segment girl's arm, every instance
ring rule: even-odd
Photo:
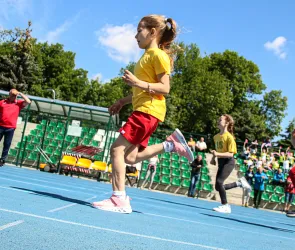
[[[129,71],[125,69],[125,73],[123,77],[122,77],[125,82],[130,86],[137,87],[154,94],[160,94],[164,95],[169,93],[170,89],[170,77],[168,74],[164,73],[157,75],[158,81],[157,83],[150,83],[143,81],[140,80],[136,77]]]
[[[118,100],[118,103],[119,101],[121,105],[124,106],[124,105],[132,103],[132,96],[134,95],[131,94],[123,98]]]

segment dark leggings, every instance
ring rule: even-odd
[[[226,190],[231,189],[237,187],[237,183],[235,182],[229,184],[225,184],[224,186],[224,182],[229,176],[233,170],[235,166],[235,162],[234,158],[219,158],[218,161],[218,171],[216,176],[216,180],[215,189],[219,192],[221,200],[221,202],[223,205],[227,204],[226,191]]]
[[[254,189],[254,200],[253,202],[255,207],[259,207],[261,200],[262,195],[264,191],[262,191]]]

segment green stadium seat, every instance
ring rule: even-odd
[[[171,185],[179,187],[181,184],[181,179],[180,178],[176,178],[176,177],[172,179]]]
[[[244,173],[246,173],[247,169],[247,166],[243,165],[241,165],[239,171],[239,172]]]
[[[28,156],[28,152],[26,151],[20,151],[19,156],[19,161],[20,163],[22,159],[25,160]]]
[[[69,135],[68,135],[65,137],[65,141],[70,143],[73,139],[73,136]]]
[[[45,134],[45,132],[44,131],[40,131],[37,136],[40,138],[43,138]]]
[[[150,138],[148,144],[148,145],[152,145],[155,144],[155,138],[151,137]]]
[[[267,185],[265,191],[269,193],[274,193],[274,186],[272,185]]]
[[[99,141],[93,140],[91,142],[91,146],[96,147],[100,146],[99,145]]]
[[[84,138],[81,144],[87,146],[90,144],[90,139],[85,138],[85,140]]]
[[[156,172],[158,174],[162,173],[161,172],[161,168],[160,165],[157,165]]]
[[[48,146],[50,144],[50,140],[48,139],[44,139],[43,144],[43,146]]]
[[[44,126],[41,124],[37,124],[36,129],[37,130],[41,131],[44,130]]]
[[[266,202],[269,202],[270,198],[269,194],[268,194],[264,192],[263,193],[261,199],[262,200]]]
[[[35,147],[35,145],[28,143],[26,145],[26,150],[30,151],[34,151]]]
[[[53,163],[53,164],[57,165],[55,164],[58,164],[59,160],[59,156],[51,156],[50,159]]]
[[[60,144],[62,143],[55,140],[52,140],[49,145],[52,147],[57,148],[59,145]]]
[[[143,163],[142,166],[141,170],[143,171],[147,171],[148,169],[148,165],[150,164],[146,163]]]
[[[201,189],[208,192],[212,192],[213,190],[213,185],[208,183],[204,183],[203,189]]]
[[[65,128],[65,124],[61,122],[58,122],[57,127],[58,128]]]
[[[211,180],[210,176],[205,174],[202,174],[201,177],[201,181],[206,182],[210,182]]]
[[[160,183],[160,175],[156,174],[154,177],[154,178],[153,182],[158,183]]]
[[[190,169],[190,165],[186,163],[182,163],[180,166],[181,171],[182,170],[186,170],[186,171]]]
[[[74,137],[72,141],[71,142],[71,143],[75,143],[77,146],[77,144],[79,140],[79,138],[78,137]]]
[[[54,133],[51,132],[47,134],[46,139],[52,140],[52,138],[53,140],[55,136]]]
[[[54,127],[53,126],[52,133],[57,134],[59,133],[60,129],[61,128],[55,127]]]
[[[162,168],[162,170],[161,174],[164,175],[169,175],[170,177],[170,169],[168,168]]]
[[[47,120],[42,120],[40,124],[44,125],[44,127],[47,123]]]
[[[39,131],[34,129],[35,130],[31,130],[30,132],[30,135],[35,136],[37,136]]]
[[[273,171],[269,170],[268,170],[266,174],[269,178],[273,178]]]
[[[38,154],[35,152],[31,152],[29,155],[29,157],[27,159],[31,161],[35,161],[33,162],[37,161]]]
[[[272,196],[271,194],[270,201],[270,202],[279,203],[280,203],[280,197],[277,195],[273,194]]]
[[[60,149],[56,149],[53,154],[55,156],[59,157],[61,154],[62,150]]]
[[[202,167],[201,169],[201,173],[204,174],[208,174],[209,173],[209,169],[206,167]]]
[[[156,138],[155,143],[155,144],[159,144],[163,142],[163,140],[158,138]]]
[[[170,167],[170,161],[166,159],[165,159],[161,161],[161,166],[164,167]]]
[[[140,176],[140,180],[144,180],[146,176],[147,172],[145,171],[141,171]]]
[[[275,191],[276,194],[283,195],[285,192],[284,188],[280,186],[277,186],[274,191]]]
[[[17,154],[18,150],[16,149],[10,149],[9,152],[8,156],[9,155],[11,157],[17,157]]]
[[[284,204],[285,202],[285,196],[282,196],[280,199],[280,203]]]
[[[180,165],[178,161],[172,161],[171,167],[175,169],[179,169],[180,167]]]
[[[57,125],[57,123],[53,121],[50,121],[49,126],[52,127],[56,127]]]
[[[181,184],[181,186],[185,188],[189,188],[190,184],[190,180],[186,179],[184,179]]]
[[[161,184],[168,185],[170,185],[170,177],[168,176],[164,176],[166,175],[162,176],[161,180]]]
[[[96,154],[98,155],[94,155],[93,159],[96,161],[102,161],[103,159],[103,155],[101,154]]]
[[[173,169],[172,172],[172,176],[175,177],[180,177],[180,170],[178,169]]]
[[[166,152],[161,155],[161,159],[165,159],[170,161],[170,153]]]
[[[185,179],[190,179],[190,172],[188,171],[183,171],[181,177]]]
[[[171,160],[174,161],[179,161],[179,157],[180,158],[178,154],[174,153],[172,153],[171,156]]]
[[[188,159],[186,157],[182,156],[180,159],[181,162],[188,163]]]
[[[60,128],[59,134],[60,134],[64,136],[66,130],[64,129],[66,128]]]
[[[33,137],[33,136],[29,134],[30,135],[28,135],[24,137],[27,142],[27,143],[32,141]]]
[[[237,165],[243,165],[244,161],[243,159],[239,158],[238,158],[236,162]]]
[[[254,196],[254,190],[252,190],[252,192],[250,194],[250,198],[252,198],[253,200]]]
[[[41,138],[39,137],[34,137],[33,141],[31,142],[34,144],[39,144],[40,146],[41,142]]]
[[[46,146],[45,152],[46,154],[51,155],[53,154],[53,148],[48,146],[47,148]]]
[[[63,141],[64,140],[64,136],[60,134],[57,134],[56,138],[54,138],[58,141]]]

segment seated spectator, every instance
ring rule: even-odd
[[[248,161],[247,159],[245,162],[247,165],[248,170],[250,167],[250,166],[254,166],[254,163],[250,157]]]
[[[204,141],[204,137],[202,137],[201,136],[200,141],[197,141],[196,148],[197,151],[200,152],[204,152],[207,148],[206,142]]]
[[[190,138],[188,142],[188,145],[193,152],[197,151],[196,150],[196,143],[193,139],[192,135],[190,135]]]
[[[195,188],[200,176],[200,171],[203,165],[202,155],[198,155],[196,159],[191,163],[192,170],[191,171],[191,181],[188,193],[188,197],[194,197]]]
[[[243,148],[243,152],[242,156],[246,161],[249,157],[250,155],[250,148],[248,147],[246,147],[246,145],[248,142],[247,138],[244,142]]]
[[[284,186],[285,182],[285,179],[284,174],[283,174],[281,169],[278,169],[275,173],[273,179],[273,185],[277,185]]]
[[[284,162],[283,163],[283,172],[284,174],[289,172],[290,167],[290,163],[289,158],[286,158]]]
[[[291,205],[294,200],[295,194],[295,187],[294,187],[291,179],[288,175],[285,191],[285,206],[284,210],[287,214],[289,212]]]
[[[243,188],[242,202],[242,206],[248,207],[248,205],[250,197],[250,193],[249,189],[247,189]],[[250,166],[250,167],[245,174],[245,177],[248,182],[250,185],[251,186],[253,185],[254,171],[253,172],[254,166]]]
[[[256,154],[257,152],[258,144],[257,140],[254,140],[251,144],[249,148],[250,148],[250,152],[253,154]]]
[[[275,157],[272,162],[272,169],[275,171],[277,171],[280,167],[277,159]]]
[[[265,181],[269,180],[268,179],[267,175],[263,172],[263,168],[261,167],[260,166],[257,170],[256,174],[254,176],[255,181],[254,182],[254,199],[253,203],[255,208],[258,209],[260,205],[262,195],[264,191],[264,187]]]
[[[263,166],[263,162],[261,157],[260,156],[256,162],[256,166],[257,168]]]
[[[261,155],[262,161],[266,162],[267,160],[267,156],[266,149],[263,149]]]
[[[266,149],[266,153],[267,152],[270,150],[268,149],[272,147],[272,146],[271,142],[269,138],[268,138],[263,142],[265,143],[262,143],[261,147],[261,151],[264,149]]]

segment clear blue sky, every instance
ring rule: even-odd
[[[166,15],[175,19],[182,30],[177,40],[187,43],[196,43],[203,53],[221,52],[227,49],[236,51],[241,55],[254,62],[259,66],[264,83],[268,86],[267,91],[274,89],[281,89],[284,95],[288,97],[288,114],[284,120],[283,127],[294,117],[295,100],[292,96],[295,92],[294,76],[295,72],[295,1],[291,0],[276,1],[272,0],[249,0],[245,1],[227,0],[215,0],[199,1],[195,0],[161,1],[157,0],[145,1],[117,0],[101,1],[89,0],[85,1],[53,0],[0,0],[0,28],[10,29],[16,26],[24,28],[28,20],[33,21],[33,36],[40,40],[52,43],[58,42],[64,44],[66,50],[70,50],[76,52],[76,66],[88,70],[90,79],[98,76],[103,82],[118,75],[120,68],[125,67],[129,60],[136,61],[142,52],[138,49],[134,38],[136,25],[142,16],[153,13]]]

